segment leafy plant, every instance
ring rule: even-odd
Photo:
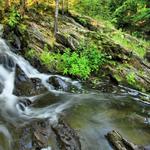
[[[17,10],[13,7],[14,8],[11,8],[7,22],[10,27],[14,28],[19,22],[21,18],[21,16]]]
[[[42,64],[46,66],[50,69],[55,69],[55,71],[62,73],[66,75],[67,74],[74,75],[80,77],[84,79],[88,78],[92,72],[94,72],[98,71],[99,67],[102,66],[105,61],[105,55],[99,50],[98,50],[97,46],[91,43],[89,44],[82,43],[78,49],[72,53],[70,49],[66,49],[64,53],[63,54],[57,53],[53,53],[48,51],[48,48],[46,44],[44,47],[44,51],[43,49],[42,53],[38,53],[34,50],[32,49],[28,51],[27,55],[32,58],[34,56],[40,57],[39,58]]]
[[[134,72],[130,72],[126,77],[127,80],[130,85],[135,85],[136,84],[135,73]]]

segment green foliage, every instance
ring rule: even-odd
[[[65,53],[62,55],[63,67],[63,73],[65,74],[69,74],[79,76],[85,79],[90,75],[91,71],[91,69],[89,65],[89,61],[86,56],[81,55],[76,52],[71,53],[70,50],[71,49],[67,49]]]
[[[150,15],[149,0],[103,0],[79,0],[76,2],[75,9],[77,11],[85,15],[85,14],[89,16],[93,17],[97,19],[101,22],[104,22],[104,20],[107,20],[112,23],[118,28],[121,28],[131,32],[132,33],[136,32],[137,33],[133,35],[137,35],[138,37],[147,38],[150,31],[149,25],[150,23]],[[83,21],[81,20],[84,24],[84,19]]]
[[[26,56],[27,57],[34,58],[32,57],[36,56],[36,51],[33,49],[29,49],[28,51],[27,49]]]
[[[70,49],[66,49],[64,53],[63,54],[57,53],[52,53],[48,51],[48,48],[46,44],[44,47],[44,51],[43,49],[42,53],[37,53],[34,49],[30,49],[27,53],[26,56],[31,58],[35,57],[39,57],[41,63],[50,69],[57,71],[57,72],[65,74],[65,75],[68,74],[80,77],[84,79],[88,78],[92,72],[98,71],[99,67],[100,67],[104,64],[105,60],[105,55],[99,50],[98,49],[96,45],[92,44],[88,44],[86,45],[82,43],[78,49],[72,53]]]
[[[85,46],[85,43],[81,43],[80,47],[74,52],[72,54],[68,48],[62,56],[63,70],[64,75],[65,74],[69,74],[78,76],[83,78],[84,79],[88,78],[91,73],[95,71],[98,71],[99,67],[103,65],[105,61],[105,55],[99,50],[98,50],[97,46],[91,43],[92,44],[86,44]]]
[[[20,23],[18,27],[19,27],[19,31],[23,34],[27,31],[27,26],[24,24]]]
[[[125,48],[132,52],[137,54],[139,57],[143,58],[146,52],[146,48],[147,50],[150,45],[149,46],[149,42],[147,42],[144,40],[140,39],[136,39],[136,38],[126,34],[120,30],[116,31],[115,33],[111,34],[112,39],[117,43],[121,45]]]
[[[126,78],[129,84],[131,85],[135,85],[136,84],[135,73],[133,72],[129,72],[131,73],[127,74]]]
[[[21,18],[21,16],[17,10],[13,7],[12,7],[9,14],[8,21],[7,19],[7,24],[12,28],[13,28],[17,25],[18,25]]]
[[[130,26],[132,21],[132,17],[137,11],[137,4],[135,0],[128,0],[124,2],[123,5],[122,5],[116,9],[114,13],[114,17],[115,17],[117,22],[116,22],[118,27],[122,27],[122,28]]]
[[[84,0],[80,1],[77,1],[76,6],[75,4],[75,9],[81,13],[85,14],[89,16],[95,17],[98,16],[102,16],[100,17],[107,19],[105,18],[109,18],[110,14],[108,7],[109,5],[109,1],[103,0],[99,1],[101,0]]]

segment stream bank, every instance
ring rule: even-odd
[[[108,80],[113,83],[128,86],[135,89],[145,92],[149,93],[150,85],[150,64],[148,59],[149,49],[149,45],[144,45],[141,40],[124,33],[121,33],[120,38],[125,41],[129,43],[129,48],[125,47],[124,44],[118,43],[114,38],[115,36],[119,36],[119,31],[115,28],[106,26],[103,22],[99,22],[89,17],[81,15],[73,11],[69,11],[64,17],[59,16],[59,31],[55,38],[53,32],[54,21],[53,14],[53,8],[47,6],[45,10],[41,4],[35,5],[34,5],[29,8],[24,17],[21,21],[13,30],[8,26],[5,25],[3,37],[10,43],[17,53],[21,54],[29,60],[34,67],[43,72],[49,72],[53,73],[64,74],[60,64],[61,63],[60,58],[56,59],[52,57],[51,65],[44,61],[40,56],[44,51],[48,51],[52,55],[63,54],[67,48],[71,49],[71,53],[75,51],[80,47],[81,43],[94,43],[99,51],[105,55],[105,62],[103,65],[99,65],[96,70],[94,70],[86,80],[91,82],[92,86],[97,87],[102,86],[97,84],[104,80]],[[65,74],[72,77],[81,79],[83,78],[77,75]],[[137,53],[138,49],[141,50],[142,56]]]

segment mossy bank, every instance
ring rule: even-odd
[[[90,82],[94,85],[98,83],[97,81],[108,79],[112,81],[115,80],[115,83],[124,85],[149,93],[150,91],[150,74],[149,51],[150,47],[149,42],[139,39],[114,28],[113,26],[109,26],[106,22],[98,21],[86,16],[81,15],[73,11],[70,11],[63,16],[59,13],[59,25],[58,23],[59,30],[55,37],[53,29],[54,25],[54,16],[53,18],[54,11],[52,7],[42,4],[35,4],[30,6],[24,16],[25,17],[21,17],[17,10],[12,10],[3,16],[1,23],[4,24],[4,32],[3,36],[11,45],[17,53],[21,54],[29,60],[35,67],[41,71],[46,72],[56,73],[69,76]]]

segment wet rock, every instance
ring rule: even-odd
[[[55,133],[57,137],[57,141],[59,142],[60,148],[62,150],[81,150],[81,144],[79,138],[74,129],[73,129],[65,122],[61,120],[60,120],[57,125],[53,125],[52,128]]]
[[[25,98],[24,99],[20,99],[18,104],[19,108],[23,111],[25,110],[25,107],[27,107],[31,105],[32,103],[29,99]]]
[[[43,119],[44,120],[35,120],[29,121],[29,124],[24,127],[20,129],[19,129],[21,131],[18,131],[18,129],[17,130],[17,132],[19,136],[19,140],[14,143],[17,147],[17,144],[19,148],[17,149],[22,150],[40,150],[48,147],[48,141],[51,133],[51,129],[48,121]]]
[[[106,135],[106,137],[115,150],[145,150],[144,146],[139,146],[128,141],[128,140],[121,136],[121,134],[114,130],[110,132]]]
[[[50,132],[49,133],[50,129],[49,131],[50,126],[49,126],[48,122],[44,121],[39,122],[35,123],[33,127],[32,142],[33,146],[35,149],[36,150],[48,147],[48,140]]]
[[[70,85],[68,84],[70,83],[67,83],[62,79],[56,76],[51,76],[48,81],[48,83],[49,83],[54,86],[56,90],[61,89],[65,90],[66,92],[68,90]]]
[[[0,82],[0,95],[2,92],[4,87]]]
[[[3,33],[3,25],[0,24],[0,37],[2,37]]]
[[[68,92],[72,92],[76,91],[77,92],[81,90],[77,85],[73,85],[72,82],[66,81],[61,78],[62,77],[56,76],[51,76],[48,81],[48,83],[50,83],[55,89],[56,90],[62,90]]]
[[[20,150],[40,150],[45,148],[46,149],[49,145],[53,148],[51,149],[70,150],[81,150],[81,146],[79,138],[74,130],[64,121],[60,121],[56,124],[54,125],[50,125],[49,121],[44,119],[42,120],[37,120],[32,122],[27,126],[19,133],[21,133],[19,141],[20,142],[15,144],[19,144]]]
[[[41,83],[40,79],[35,78],[33,79],[29,79],[25,74],[20,68],[17,64],[16,68],[16,72],[15,85],[14,94],[18,96],[31,96],[40,94],[46,92],[44,91],[48,91],[47,90]]]
[[[12,71],[12,70],[15,66],[15,64],[12,58],[6,54],[2,53],[0,53],[0,64],[2,64],[7,70]]]

